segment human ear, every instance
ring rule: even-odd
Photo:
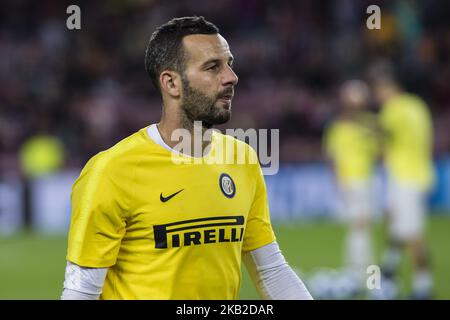
[[[171,96],[175,97],[179,97],[180,96],[180,92],[181,84],[179,74],[173,71],[166,70],[161,73],[159,78],[160,82],[161,90],[166,92]]]

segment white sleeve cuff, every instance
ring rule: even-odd
[[[62,299],[68,298],[69,299],[76,299],[73,291],[77,292],[81,294],[79,298],[84,300],[83,295],[84,294],[88,295],[86,297],[93,295],[98,298],[102,291],[105,279],[107,274],[108,268],[92,268],[82,267],[68,261],[66,266],[64,286],[64,291],[69,290],[72,291],[63,292]]]
[[[99,296],[100,295],[94,294],[90,294],[84,293],[77,291],[65,288],[61,296],[61,300],[98,300]]]
[[[279,248],[277,242],[273,242],[267,245],[249,252],[244,255],[244,262],[251,277],[259,293],[264,299],[281,300],[311,300],[313,299],[309,292],[301,280],[291,268],[286,261]]]

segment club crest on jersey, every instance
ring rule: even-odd
[[[219,181],[219,185],[223,194],[227,197],[229,198],[233,198],[235,194],[236,190],[236,188],[234,182],[231,177],[227,174],[226,173],[222,173],[220,176]]]

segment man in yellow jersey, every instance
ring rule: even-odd
[[[390,281],[395,283],[395,275],[401,260],[401,248],[405,246],[409,248],[412,254],[413,270],[413,298],[426,299],[431,297],[432,282],[424,237],[424,231],[426,215],[426,196],[434,184],[434,176],[432,156],[432,120],[426,104],[422,99],[415,95],[404,92],[390,74],[381,74],[374,78],[373,87],[375,95],[381,106],[380,121],[384,134],[384,161],[388,176],[388,197],[390,245],[384,256],[383,271],[386,277],[386,283]]]
[[[340,110],[335,120],[330,124],[325,132],[324,141],[325,152],[330,158],[335,174],[341,200],[343,207],[344,219],[349,227],[346,240],[345,248],[346,272],[348,276],[348,280],[353,282],[353,295],[365,289],[367,267],[373,263],[373,257],[370,230],[371,215],[373,211],[373,204],[371,182],[377,154],[376,117],[366,110],[370,97],[369,89],[366,83],[360,80],[350,80],[343,83],[339,91],[340,103]]]
[[[311,299],[309,292],[285,260],[277,244],[270,220],[264,178],[258,162],[249,160],[256,157],[255,151],[246,144],[216,132],[210,133],[210,143],[203,143],[200,149],[187,153],[180,152],[179,142],[174,140],[174,133],[183,130],[192,133],[197,129],[196,124],[201,121],[201,130],[206,132],[214,125],[225,123],[231,117],[231,102],[238,79],[233,70],[233,58],[226,40],[220,35],[216,26],[201,17],[175,18],[161,26],[152,34],[146,50],[145,65],[152,81],[162,96],[163,108],[160,122],[142,129],[107,150],[96,155],[87,163],[73,188],[72,199],[72,217],[68,242],[67,265],[62,299],[238,299],[241,280],[241,260],[242,256],[261,297],[269,299]],[[226,161],[213,161],[221,158],[224,146],[231,142],[238,152],[225,155]],[[244,153],[245,163],[237,163],[236,159],[239,153]]]

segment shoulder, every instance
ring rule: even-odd
[[[226,148],[226,154],[232,154],[237,162],[241,159],[245,159],[245,164],[259,164],[257,151],[249,144],[243,141],[248,135],[250,141],[254,140],[254,144],[256,144],[258,137],[256,134],[253,136],[248,132],[246,132],[239,128],[243,132],[235,132],[235,136],[227,134],[223,134],[218,131],[214,131],[214,137],[216,145],[222,148]],[[228,148],[233,148],[233,152],[229,152]]]
[[[391,111],[396,111],[398,112],[406,110],[404,109],[409,109],[412,107],[426,107],[426,104],[422,98],[414,94],[410,93],[403,93],[393,97],[386,102],[387,110],[393,112]]]
[[[324,127],[324,131],[325,135],[332,135],[336,133],[342,126],[343,128],[343,123],[341,120],[335,119],[335,120],[328,122]]]
[[[324,138],[327,143],[341,143],[340,140],[348,136],[348,134],[354,131],[357,126],[355,122],[353,122],[341,119],[337,119],[329,123],[328,123],[324,129]]]
[[[419,96],[415,94],[411,93],[404,93],[406,94],[402,95],[404,100],[414,104],[425,106],[426,104],[424,100]]]
[[[406,118],[410,121],[425,121],[431,117],[430,112],[426,103],[422,98],[414,94],[409,93],[405,93],[392,98],[390,102],[386,109],[387,117],[394,118],[400,123],[404,122]]]
[[[139,161],[141,155],[145,152],[144,150],[150,146],[145,136],[145,129],[142,129],[120,141],[110,148],[98,153],[89,160],[83,169],[83,172],[89,172],[94,171],[98,173],[102,173],[120,171],[126,170],[128,166],[132,165]]]

